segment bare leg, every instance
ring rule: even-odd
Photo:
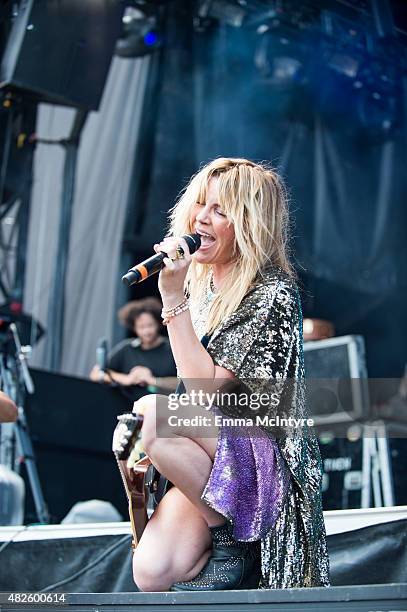
[[[168,412],[166,408],[167,397],[163,396],[151,396],[141,400],[146,407],[144,413],[144,422],[142,432],[142,445],[155,467],[179,489],[199,511],[209,527],[220,525],[225,522],[225,518],[211,508],[201,499],[202,493],[208,480],[211,471],[217,444],[217,429],[213,429],[209,437],[190,438],[185,435],[194,435],[194,430],[190,428],[172,429],[170,438],[159,437],[156,432],[160,430],[160,421],[168,419]],[[177,416],[186,415],[190,418],[197,414],[205,414],[204,409],[194,406],[188,406],[177,412]],[[203,429],[198,429],[195,433],[202,435]]]
[[[147,525],[133,556],[133,576],[138,588],[144,591],[159,591],[168,590],[175,582],[189,580],[195,577],[205,565],[211,553],[212,540],[206,522],[192,503],[177,488],[172,488],[163,498],[156,509]]]
[[[166,396],[148,396],[139,401],[143,408],[144,418],[142,433],[142,444],[155,467],[175,485],[164,497],[153,514],[134,553],[133,562],[133,576],[136,584],[142,591],[159,591],[168,590],[174,583],[190,580],[197,576],[206,564],[211,554],[212,542],[209,527],[225,523],[225,518],[210,508],[201,498],[202,493],[210,475],[217,444],[217,428],[204,438],[192,437],[194,433],[192,428],[172,429],[170,438],[157,436],[162,420],[168,419],[167,400]],[[201,410],[194,406],[183,409],[184,415],[190,417]],[[202,429],[195,432],[202,435]],[[138,407],[136,401],[135,412]]]

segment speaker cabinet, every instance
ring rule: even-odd
[[[121,30],[123,4],[117,0],[22,0],[12,27],[2,61],[0,73],[0,86],[31,96],[40,101],[93,110],[98,108],[116,42]]]

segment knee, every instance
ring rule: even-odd
[[[155,410],[156,405],[158,396],[157,394],[149,394],[142,397],[138,400],[134,402],[133,407],[133,413],[140,414],[138,415],[143,415],[145,422],[149,417],[150,413]]]
[[[160,419],[166,418],[163,410],[162,410],[164,402],[167,406],[168,400],[167,396],[157,395],[150,395],[142,398],[134,404],[134,411],[139,412],[143,414],[143,424],[141,434],[142,445],[145,452],[150,456],[153,448],[159,439],[156,432],[160,430]],[[142,410],[138,411],[140,407]]]
[[[138,589],[144,592],[150,592],[165,591],[169,590],[173,583],[173,581],[166,568],[159,567],[158,558],[154,563],[152,562],[145,564],[138,562],[136,553],[133,558],[133,579]]]

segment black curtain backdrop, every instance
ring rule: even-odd
[[[188,179],[200,165],[217,156],[235,156],[269,161],[282,172],[289,188],[293,226],[292,249],[303,293],[304,315],[332,320],[338,335],[356,333],[365,336],[369,376],[400,376],[407,361],[405,342],[407,335],[407,275],[405,263],[407,259],[407,214],[404,202],[406,190],[404,165],[406,132],[401,121],[385,136],[373,125],[374,113],[362,104],[355,90],[328,76],[316,58],[306,86],[294,86],[278,89],[259,73],[254,64],[254,57],[259,38],[255,31],[216,23],[205,32],[194,32],[192,25],[192,8],[188,2],[171,4],[166,35],[167,46],[162,57],[153,146],[150,157],[150,179],[141,201],[135,201],[135,210],[143,209],[142,222],[133,228],[132,253],[149,248],[165,230],[167,211]],[[144,289],[137,288],[132,296],[137,298]],[[156,290],[153,282],[148,288],[150,292]]]
[[[137,590],[132,579],[131,559],[132,555],[130,548],[131,536],[116,535],[48,540],[38,540],[10,543],[1,553],[2,567],[9,569],[0,573],[0,591],[40,591],[46,589],[53,592],[86,593],[132,592]],[[328,541],[331,569],[331,586],[402,583],[407,581],[407,519],[367,527],[353,531],[329,536]]]

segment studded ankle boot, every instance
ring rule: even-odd
[[[205,566],[195,578],[189,581],[175,583],[170,590],[174,591],[234,590],[239,589],[254,589],[258,587],[260,579],[260,542],[238,542],[232,537],[229,525],[225,524],[221,526],[210,528],[213,544],[212,554]]]

